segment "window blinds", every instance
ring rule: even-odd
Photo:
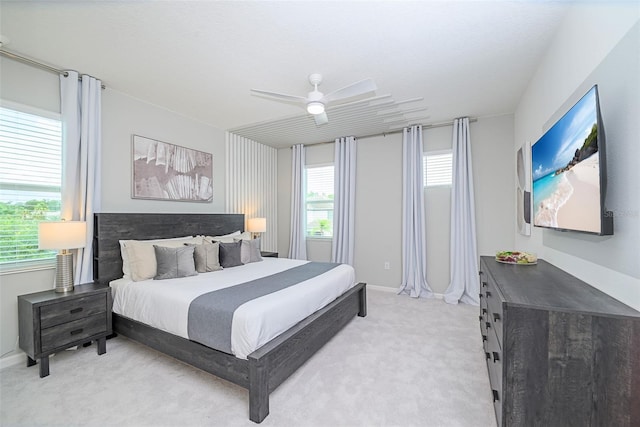
[[[38,222],[59,219],[60,211],[61,171],[61,120],[15,110],[0,106],[0,263],[5,264],[19,261],[44,259],[54,257],[55,251],[38,251]]]
[[[430,152],[423,155],[424,185],[426,187],[452,185],[452,153],[450,149],[445,151]]]

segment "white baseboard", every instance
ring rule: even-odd
[[[0,358],[0,370],[4,369],[8,367],[17,365],[21,363],[26,363],[26,355],[23,351],[18,351],[14,354],[10,355]]]
[[[367,284],[367,289],[391,293],[397,293],[397,288],[394,288],[385,286],[375,285],[371,285]]]
[[[384,292],[397,294],[398,292],[398,288],[393,287],[395,288],[385,286],[375,285],[371,285],[367,284],[367,289]],[[444,294],[438,293],[433,293],[434,298],[440,299],[444,299]]]

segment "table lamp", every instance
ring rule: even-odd
[[[247,226],[247,230],[253,234],[253,238],[259,237],[259,234],[266,231],[266,218],[257,217],[259,218],[252,218],[248,220]]]
[[[59,250],[56,259],[56,269],[55,292],[69,292],[74,289],[73,266],[73,255],[69,249],[83,248],[86,244],[86,222],[82,221],[49,221],[39,223],[39,249],[50,249]]]

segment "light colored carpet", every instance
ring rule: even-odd
[[[354,319],[318,353],[270,395],[270,414],[261,425],[268,426],[496,426],[477,318],[477,307],[463,305],[451,306],[440,300],[418,300],[385,292],[368,290],[368,317]],[[107,354],[97,356],[95,346],[59,353],[50,359],[51,375],[40,380],[37,367],[13,366],[0,371],[0,425],[5,426],[248,426],[256,425],[248,420],[248,391],[177,361],[122,337],[107,340]]]

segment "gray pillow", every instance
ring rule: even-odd
[[[221,266],[225,268],[243,265],[241,258],[241,241],[230,243],[220,242],[219,257]]]
[[[157,272],[154,278],[156,280],[193,276],[198,274],[195,269],[194,256],[195,245],[176,247],[166,247],[153,245],[155,253],[157,265]]]
[[[241,263],[245,264],[262,261],[263,260],[261,255],[260,248],[260,238],[249,240],[242,240],[234,239],[234,241],[241,241]]]
[[[198,273],[202,273],[222,270],[219,259],[219,243],[217,242],[211,243],[204,240],[203,244],[195,245],[194,255],[195,263],[195,267]]]

